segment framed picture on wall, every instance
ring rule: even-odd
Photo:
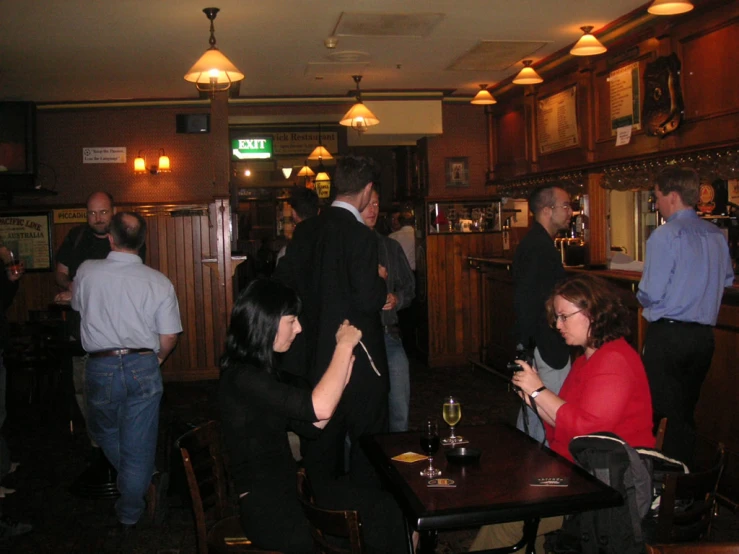
[[[446,158],[445,163],[446,183],[446,187],[469,187],[469,174],[468,157],[456,157],[454,158]]]
[[[51,212],[20,212],[12,214],[4,214],[0,216],[0,243],[7,248],[14,262],[22,262],[25,266],[25,272],[32,272],[51,271],[52,263]],[[5,260],[6,264],[10,265],[9,260]]]

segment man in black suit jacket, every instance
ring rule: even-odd
[[[328,366],[335,347],[335,333],[345,318],[362,331],[362,341],[368,353],[359,345],[356,349],[352,375],[334,415],[317,440],[302,440],[303,461],[311,477],[318,474],[334,477],[342,471],[345,438],[348,433],[352,445],[351,474],[368,476],[369,466],[359,447],[358,438],[364,434],[386,431],[388,382],[387,361],[380,312],[387,299],[386,282],[379,276],[377,240],[373,232],[365,226],[360,213],[370,201],[373,183],[379,171],[372,159],[348,156],[338,161],[332,185],[336,193],[336,199],[330,207],[322,209],[319,215],[301,222],[297,227],[274,276],[297,291],[303,303],[300,321],[303,331],[296,339],[282,367],[292,372],[301,373],[312,386],[317,383]]]
[[[570,369],[569,349],[558,331],[552,328],[546,318],[545,302],[553,290],[556,283],[566,277],[559,251],[554,246],[553,240],[557,233],[568,228],[572,214],[569,194],[555,182],[538,187],[529,197],[529,208],[535,218],[530,230],[517,247],[512,268],[514,288],[515,336],[517,343],[525,348],[536,346],[533,353],[536,367],[545,386],[557,394]],[[531,409],[527,407],[529,435],[538,440],[544,440],[544,427]],[[522,430],[524,413],[523,408],[518,419],[518,427]]]

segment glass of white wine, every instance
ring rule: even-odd
[[[443,411],[443,419],[450,427],[450,436],[441,440],[443,445],[454,445],[462,441],[464,439],[455,435],[455,427],[461,418],[461,401],[456,397],[452,396],[448,396],[444,398]]]

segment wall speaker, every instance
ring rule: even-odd
[[[176,133],[209,133],[210,129],[210,114],[176,114]]]

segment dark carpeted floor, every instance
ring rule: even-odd
[[[29,399],[28,383],[10,378],[9,388],[9,413],[5,433],[15,461],[22,463],[17,471],[6,478],[2,485],[18,490],[0,501],[3,514],[34,524],[33,532],[0,545],[0,552],[44,554],[91,553],[118,551],[112,499],[88,499],[75,497],[69,490],[74,479],[85,469],[90,450],[82,421],[70,403],[66,387],[42,391],[42,397]],[[465,426],[499,420],[514,421],[518,400],[499,379],[479,370],[473,371],[469,368],[430,369],[415,362],[412,366],[412,393],[411,428],[416,429],[425,416],[436,413],[441,421],[442,398],[453,393],[463,400],[463,416],[458,431],[463,435]],[[126,546],[126,552],[133,554],[196,554],[195,532],[184,481],[180,473],[172,469],[166,512],[160,513],[162,522],[138,527],[135,543]],[[191,426],[218,416],[214,397],[215,381],[195,383],[166,383],[161,413],[158,465],[161,470],[169,471],[168,450],[179,435]],[[475,531],[440,533],[439,553],[465,552]],[[716,524],[715,539],[739,540],[739,526],[734,515],[724,509]],[[73,413],[74,433],[70,432],[70,412]]]

